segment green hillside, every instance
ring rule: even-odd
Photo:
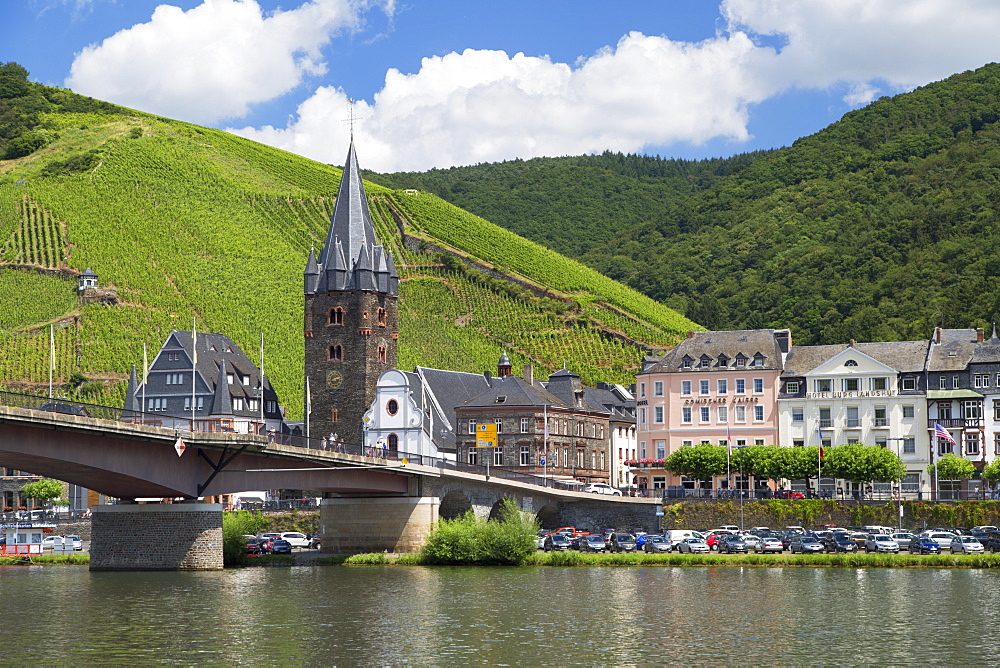
[[[24,125],[21,134],[44,134],[45,142],[26,155],[0,162],[0,378],[6,388],[29,389],[48,385],[49,325],[54,324],[57,382],[67,382],[75,371],[100,382],[81,385],[88,401],[120,403],[130,364],[141,365],[143,342],[153,354],[170,330],[197,328],[228,334],[256,361],[261,332],[266,340],[266,369],[293,417],[302,413],[302,274],[311,245],[323,244],[341,170],[221,132],[118,108],[72,112],[54,102]],[[551,372],[567,363],[588,381],[630,382],[645,349],[669,346],[694,324],[661,305],[577,263],[467,213],[429,194],[394,191],[371,184],[368,191],[377,232],[396,257],[401,277],[400,367],[424,365],[476,372],[492,369],[505,350],[515,366],[530,361]],[[88,267],[117,289],[117,303],[80,303],[75,296],[76,274]]]
[[[1000,315],[1000,262],[994,249],[1000,246],[1000,65],[991,64],[848,113],[841,121],[784,149],[725,160],[691,162],[609,154],[574,158],[556,158],[372,177],[392,187],[415,187],[434,192],[463,208],[552,247],[675,308],[709,328],[791,327],[797,343],[923,339],[936,327],[987,326]]]

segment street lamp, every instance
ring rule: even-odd
[[[903,514],[902,503],[902,480],[898,482],[897,492],[898,512],[897,527],[900,532],[902,531],[902,526],[901,526]],[[891,437],[886,439],[888,441],[893,441],[897,442],[897,454],[898,459],[902,462],[901,451],[901,447],[898,443],[902,442],[906,440],[904,437]]]

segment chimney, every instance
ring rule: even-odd
[[[852,339],[849,340],[849,347],[853,348],[854,346],[855,348],[856,340],[852,338]]]
[[[774,335],[779,347],[780,352],[785,353],[789,353],[791,346],[791,334],[790,329],[785,329],[781,330],[775,330]]]
[[[533,375],[533,364],[525,364],[523,367],[523,378],[528,384],[533,385],[534,380]]]
[[[686,337],[687,338],[689,339],[694,337],[694,332],[689,330]]]
[[[492,385],[491,381],[492,379],[492,375],[491,371],[485,371],[483,375],[486,380],[488,384]]]
[[[936,327],[935,330],[935,341],[938,345],[942,342],[941,329],[940,327]]]
[[[984,340],[984,329],[980,327],[976,329],[976,342],[981,344]]]

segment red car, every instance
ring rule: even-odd
[[[705,541],[711,550],[718,550],[718,542],[720,538],[724,536],[731,535],[731,532],[725,531],[713,531],[708,534]]]
[[[805,495],[799,492],[792,490],[777,490],[774,494],[775,498],[790,499],[804,499]]]

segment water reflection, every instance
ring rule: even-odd
[[[0,568],[0,588],[7,603],[0,652],[6,663],[261,664],[317,665],[373,663],[390,664],[554,664],[731,663],[762,664],[866,662],[858,648],[878,648],[878,663],[919,664],[922,656],[939,664],[996,663],[989,632],[1000,622],[1000,595],[995,571],[767,568],[539,568],[503,569],[392,567],[330,567],[264,568],[205,573],[94,573],[75,567]]]

